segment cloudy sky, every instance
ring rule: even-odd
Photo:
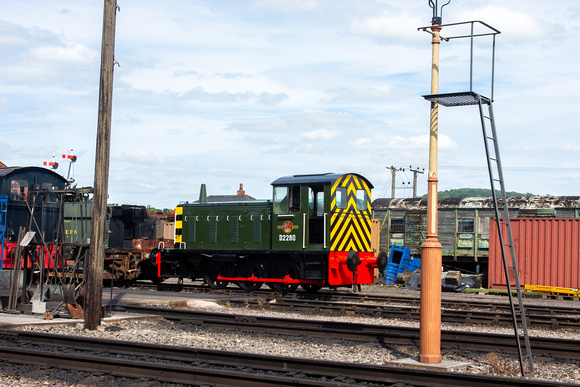
[[[234,194],[242,182],[247,194],[264,199],[271,196],[271,182],[282,175],[352,171],[366,176],[374,184],[373,197],[390,197],[391,166],[406,169],[396,174],[397,197],[411,197],[412,174],[408,167],[428,169],[429,103],[420,96],[430,93],[431,36],[416,29],[430,24],[432,13],[427,1],[351,0],[118,0],[114,80],[109,202],[139,204],[169,209],[181,201],[197,200],[201,182],[207,184],[208,194]],[[573,0],[469,0],[453,0],[443,10],[443,23],[481,20],[501,31],[496,41],[494,108],[507,190],[556,195],[580,195],[580,179],[578,122],[580,115],[580,2]],[[10,166],[41,165],[55,154],[61,165],[57,171],[66,176],[68,165],[59,156],[73,149],[78,158],[73,171],[79,186],[93,186],[103,12],[103,1],[43,0],[3,1],[0,23],[0,161]],[[439,190],[489,186],[478,108],[474,107],[439,108]],[[469,91],[469,40],[454,39],[441,43],[440,92]],[[478,38],[474,48],[474,91],[489,97],[491,39]],[[418,176],[418,194],[426,193],[427,173]],[[457,36],[465,32],[458,27],[446,27],[442,36]]]

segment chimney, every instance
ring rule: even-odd
[[[206,185],[202,183],[200,188],[199,203],[208,203],[207,198]]]
[[[240,187],[238,191],[237,192],[237,196],[243,196],[245,195],[245,191],[243,189],[243,184],[240,184]]]

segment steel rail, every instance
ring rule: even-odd
[[[193,310],[157,308],[145,306],[125,305],[118,305],[118,307],[130,312],[160,315],[169,320],[180,321],[185,323],[198,324],[219,329],[238,329],[251,332],[268,332],[289,335],[300,335],[357,341],[374,342],[385,344],[419,345],[419,328],[413,327],[390,326],[315,320],[279,318],[274,317],[241,315]],[[501,351],[509,353],[517,353],[516,342],[513,335],[453,330],[441,330],[441,346],[445,348],[459,348],[468,350],[487,351]],[[537,356],[544,356],[554,358],[580,360],[580,340],[573,340],[556,338],[530,337],[533,354]]]
[[[374,304],[358,304],[334,302],[293,300],[281,298],[270,302],[254,299],[235,299],[229,300],[230,305],[251,306],[258,308],[290,310],[295,311],[338,314],[336,315],[353,314],[386,318],[396,318],[418,320],[420,316],[419,306],[389,306]],[[496,325],[509,325],[513,322],[510,313],[502,311],[468,310],[442,308],[442,314],[441,321],[445,322],[456,323]],[[551,315],[528,312],[526,314],[528,325],[556,329],[563,328],[580,329],[580,316]]]
[[[147,377],[166,382],[191,385],[214,384],[233,386],[273,386],[308,385],[315,386],[360,385],[391,386],[397,383],[407,383],[414,386],[562,386],[572,386],[565,383],[443,371],[431,369],[427,370],[379,365],[374,365],[254,354],[164,345],[60,335],[26,331],[0,330],[0,339],[6,341],[56,347],[52,350],[37,350],[19,347],[0,347],[0,358],[8,361],[55,365],[59,368],[106,372],[116,376],[127,376],[137,378]],[[67,347],[80,351],[97,351],[99,355],[83,353],[62,353]],[[140,360],[129,360],[113,357],[118,354],[140,357]],[[166,364],[169,361],[178,361],[184,365]],[[162,364],[155,362],[154,358],[162,359]]]
[[[137,282],[137,287],[144,289],[151,289],[189,292],[194,293],[212,293],[222,295],[241,295],[249,297],[260,297],[268,299],[290,299],[334,302],[338,301],[359,303],[368,302],[387,304],[403,304],[409,306],[420,306],[420,296],[398,295],[382,295],[358,293],[347,293],[328,291],[320,291],[316,293],[299,292],[283,294],[274,291],[264,290],[257,290],[249,293],[233,287],[215,290],[202,285],[188,284],[164,284],[154,285],[150,283]],[[496,302],[485,300],[450,300],[442,299],[442,308],[471,310],[475,309],[488,309],[492,311],[510,311],[510,306],[506,299]],[[526,309],[526,314],[531,313],[545,315],[580,315],[580,303],[571,302],[572,306],[545,306],[532,304],[524,301],[524,305]]]
[[[94,355],[74,355],[52,351],[40,351],[21,348],[0,348],[0,358],[6,361],[17,363],[55,365],[62,369],[74,369],[79,371],[96,372],[105,372],[118,377],[143,378],[150,378],[162,382],[191,385],[255,386],[259,387],[274,386],[295,386],[299,384],[315,386],[336,386],[337,382],[329,382],[312,380],[308,381],[298,378],[250,373],[245,370],[220,369],[215,367],[207,368],[200,366],[182,366],[151,362],[146,360],[142,361],[125,360]],[[344,385],[356,385],[349,383],[344,383]],[[243,356],[238,360],[243,361]]]

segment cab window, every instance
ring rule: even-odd
[[[323,187],[319,186],[309,187],[309,200],[308,202],[310,213],[316,216],[323,216],[324,212],[324,194]]]
[[[10,196],[12,200],[20,201],[24,201],[27,199],[28,191],[28,184],[26,181],[22,180],[12,180],[11,183]]]
[[[312,187],[309,187],[308,191],[309,195],[308,202],[309,210],[312,212],[314,208],[315,204],[315,193]]]
[[[316,199],[316,215],[319,216],[323,216],[324,214],[324,192],[317,192]]]
[[[358,210],[363,211],[367,210],[367,203],[368,199],[367,192],[364,190],[357,190],[356,193],[356,202],[357,208]]]
[[[340,187],[335,189],[335,198],[336,208],[339,209],[343,209],[347,208],[347,199],[346,188],[342,187]]]
[[[274,187],[274,213],[279,214],[296,213],[300,212],[300,186],[283,186],[279,187]]]
[[[283,214],[288,213],[288,201],[289,191],[288,187],[274,187],[274,214]]]

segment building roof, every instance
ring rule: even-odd
[[[207,197],[207,201],[208,203],[231,202],[240,202],[255,201],[256,199],[251,196],[247,195],[211,195]]]

